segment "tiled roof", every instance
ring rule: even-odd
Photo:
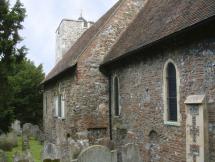
[[[88,46],[109,18],[114,12],[117,8],[121,2],[121,0],[120,0],[103,16],[93,25],[87,30],[82,34],[82,35],[76,42],[63,57],[48,74],[42,83],[44,83],[56,77],[57,76],[70,68],[72,68],[77,62],[79,57]]]
[[[138,49],[144,47],[160,40],[189,27],[194,26],[194,25],[203,21],[215,15],[215,0],[149,0],[146,4],[142,9],[138,15],[131,24],[121,36],[112,48],[109,54],[104,58],[103,66],[120,59],[131,53],[132,50]]]

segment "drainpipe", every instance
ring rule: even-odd
[[[111,108],[112,102],[111,91],[112,93],[111,88],[112,90],[111,81],[111,75],[109,75],[109,129],[110,133],[109,131],[110,135],[110,139],[112,140],[112,112]]]

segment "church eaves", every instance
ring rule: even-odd
[[[215,0],[154,0],[149,0],[145,6],[142,9],[138,15],[131,24],[121,36],[112,48],[108,55],[104,59],[104,61],[101,67],[104,67],[133,53],[133,51],[150,46],[159,41],[180,32],[186,29],[196,25],[204,21],[215,17]]]

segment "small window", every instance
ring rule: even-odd
[[[61,118],[65,118],[65,106],[64,97],[61,95],[59,95],[55,97],[55,116]]]
[[[62,96],[60,95],[58,95],[58,117],[61,117],[62,115],[62,109],[61,100]]]
[[[61,97],[61,101],[60,99],[61,103],[61,116],[59,117],[64,118],[65,118],[65,98],[63,94]]]
[[[119,100],[119,81],[118,77],[114,77],[113,82],[113,94],[114,108],[115,116],[119,116],[120,115]]]
[[[87,28],[88,27],[88,23],[84,21],[84,28]]]
[[[45,109],[47,115],[48,109],[48,98],[46,94],[45,99]]]
[[[43,110],[44,114],[47,114],[48,110],[48,98],[47,93],[44,93],[43,96]]]
[[[177,121],[177,93],[176,72],[175,66],[171,63],[169,63],[167,67],[167,98],[169,114],[168,115],[168,119],[171,121]]]
[[[179,94],[179,75],[177,70],[176,65],[172,60],[168,60],[165,65],[164,68],[163,78],[164,100],[164,121],[166,124],[179,126],[180,124],[180,119],[179,100],[180,99]]]
[[[58,105],[59,107],[58,102],[58,97],[57,95],[54,99],[54,105],[55,103],[54,108],[55,108],[54,115],[56,117],[58,117]]]

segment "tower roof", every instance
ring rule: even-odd
[[[85,20],[81,15],[78,19],[80,21],[82,21],[87,22],[86,18]]]
[[[115,12],[122,1],[118,1],[106,14],[101,17],[98,21],[82,34],[82,35],[76,42],[63,57],[48,74],[42,83],[43,84],[55,78],[64,72],[71,68],[75,66],[77,62],[79,57],[90,44],[95,37],[99,32],[108,20],[113,14]]]

